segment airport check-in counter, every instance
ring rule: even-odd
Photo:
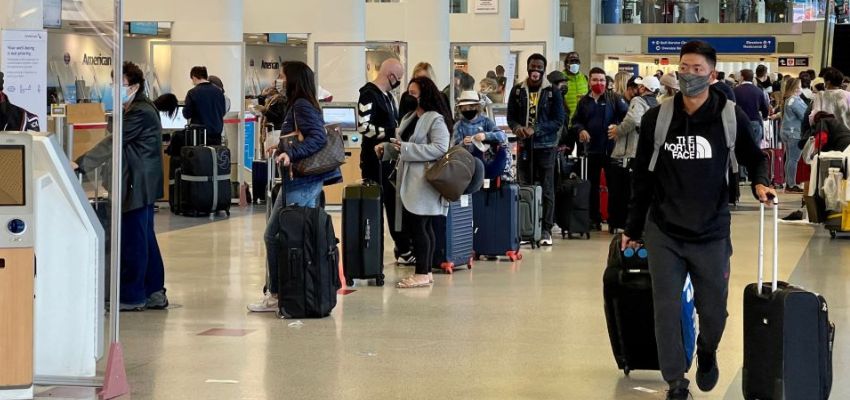
[[[8,344],[19,350],[30,346],[30,368],[16,361],[17,371],[29,371],[31,382],[54,382],[64,380],[95,378],[97,374],[97,363],[104,351],[106,266],[105,257],[105,233],[78,179],[70,168],[70,162],[59,144],[56,136],[33,133],[1,133],[0,138],[7,141],[11,138],[29,142],[23,153],[23,159],[31,163],[32,169],[23,169],[24,185],[32,193],[22,199],[32,215],[30,220],[9,217],[5,227],[11,234],[4,234],[4,246],[10,238],[28,242],[37,262],[37,270],[15,276],[21,281],[10,290],[0,290],[0,297],[27,290],[31,305],[29,332],[18,331],[18,336],[0,337],[0,341],[14,341],[0,346],[4,350],[0,358],[5,358]],[[8,194],[14,186],[8,183],[11,175],[4,173],[0,197],[17,198]],[[4,362],[0,362],[0,399],[17,398],[4,396],[3,368]],[[10,270],[8,262],[5,268],[0,268],[0,286],[4,286]],[[0,319],[16,314],[0,309]],[[0,149],[4,163],[9,163],[6,149]],[[17,171],[14,165],[3,167],[4,171]],[[1,206],[5,215],[10,208]],[[2,300],[0,307],[8,303]]]
[[[344,134],[346,162],[340,167],[343,179],[342,183],[324,187],[326,205],[341,205],[345,186],[361,180],[360,163],[360,157],[361,151],[367,151],[371,149],[361,149],[362,137],[357,130],[357,103],[344,102],[323,103],[322,108],[325,124],[339,124]]]

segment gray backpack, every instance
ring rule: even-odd
[[[662,102],[656,122],[654,138],[654,150],[648,168],[649,171],[654,172],[660,151],[666,140],[672,120],[674,112],[674,99]],[[731,166],[734,173],[737,173],[739,168],[735,152],[735,145],[737,134],[736,104],[729,100],[724,106],[721,117],[724,127],[726,143],[729,150],[729,160],[727,165]]]

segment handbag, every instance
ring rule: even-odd
[[[426,167],[425,178],[444,198],[451,202],[458,201],[471,182],[475,172],[475,159],[469,151],[462,145],[458,145],[449,149],[446,155],[435,161]]]
[[[295,175],[300,176],[306,176],[322,174],[335,170],[345,163],[345,152],[343,135],[339,124],[329,124],[324,126],[327,140],[325,146],[318,152],[304,159],[292,164],[292,170]],[[292,133],[281,136],[280,140],[281,148],[285,150],[293,147],[304,140],[303,135],[298,127],[297,120],[295,120],[295,129]]]

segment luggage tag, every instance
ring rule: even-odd
[[[483,182],[483,189],[489,189],[490,187],[490,179],[484,179]]]

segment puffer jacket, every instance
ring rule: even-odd
[[[641,119],[646,112],[653,107],[657,106],[659,103],[654,93],[649,95],[633,97],[630,102],[628,112],[622,123],[617,126],[617,136],[615,145],[610,158],[619,159],[627,159],[634,158],[636,153],[640,130]]]

